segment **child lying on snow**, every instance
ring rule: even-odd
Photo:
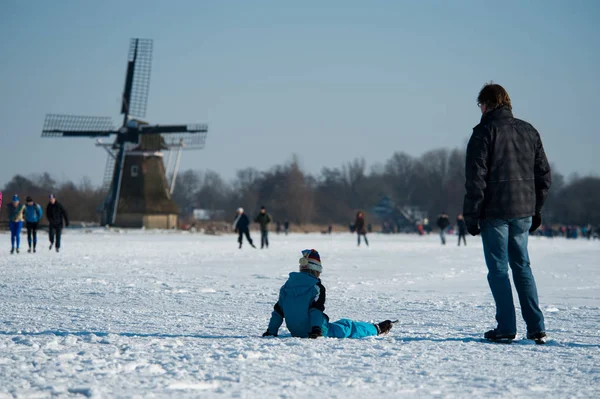
[[[276,336],[285,318],[287,328],[294,337],[309,338],[325,337],[346,338],[359,338],[389,333],[394,323],[388,320],[375,324],[344,319],[331,323],[328,316],[324,312],[325,306],[326,291],[319,278],[322,271],[322,267],[319,254],[315,249],[301,251],[303,256],[300,260],[300,272],[291,272],[289,278],[280,290],[279,299],[275,305],[271,317],[268,328],[262,337],[271,336]]]

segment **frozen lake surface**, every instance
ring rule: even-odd
[[[9,255],[9,235],[0,234],[5,249],[0,255],[0,398],[93,397],[242,397],[358,397],[365,398],[388,397],[600,397],[600,242],[534,238],[530,240],[530,254],[551,341],[544,347],[523,339],[508,345],[481,342],[483,332],[495,326],[493,301],[488,287],[480,239],[469,238],[469,247],[456,247],[454,238],[443,248],[436,237],[370,235],[371,248],[358,248],[351,234],[271,236],[270,250],[237,249],[235,236],[209,236],[180,232],[81,232],[67,230],[60,255],[49,251],[43,233],[38,254]],[[355,340],[320,339],[308,340],[292,338],[284,327],[279,338],[262,338],[279,289],[291,271],[296,271],[301,249],[319,249],[324,269],[322,280],[327,290],[326,313],[334,320],[344,317],[373,322],[396,317],[401,322],[386,336]],[[519,333],[524,333],[524,324],[520,318]]]

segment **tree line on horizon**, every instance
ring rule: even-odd
[[[380,199],[387,196],[400,205],[415,207],[427,212],[432,223],[442,211],[454,217],[461,212],[464,193],[464,172],[465,150],[440,148],[429,151],[417,157],[398,151],[383,163],[368,167],[364,159],[355,159],[337,167],[324,167],[317,176],[304,172],[296,155],[286,164],[276,165],[264,172],[251,167],[237,171],[235,179],[228,181],[215,171],[186,170],[179,174],[172,197],[179,207],[182,221],[191,220],[193,209],[204,209],[210,211],[225,211],[225,215],[233,217],[236,208],[242,207],[252,215],[262,206],[266,207],[276,221],[288,221],[295,224],[349,224],[358,210],[364,211],[374,225],[378,222],[371,211]],[[54,193],[68,210],[72,221],[96,222],[100,219],[98,209],[106,194],[86,177],[79,185],[70,181],[59,183],[47,173],[29,176],[16,175],[2,188],[7,203],[15,192],[23,198],[30,195],[39,203],[45,204],[49,193]],[[545,223],[573,225],[600,225],[600,178],[595,176],[582,177],[575,175],[566,178],[553,166],[553,182],[543,213]],[[1,219],[6,221],[6,215],[3,211]]]

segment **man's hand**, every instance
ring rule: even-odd
[[[542,218],[541,213],[536,213],[532,218],[532,224],[529,230],[529,233],[533,233],[541,226],[542,222]]]
[[[308,336],[309,338],[314,339],[315,339],[322,336],[322,332],[321,328],[317,326],[313,326],[311,331]]]
[[[467,230],[471,236],[476,236],[480,234],[480,229],[477,222],[473,223],[467,224]]]

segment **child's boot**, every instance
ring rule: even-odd
[[[397,321],[392,322],[391,320],[385,320],[385,321],[375,324],[376,327],[378,332],[378,335],[387,334],[391,330],[393,326]]]

